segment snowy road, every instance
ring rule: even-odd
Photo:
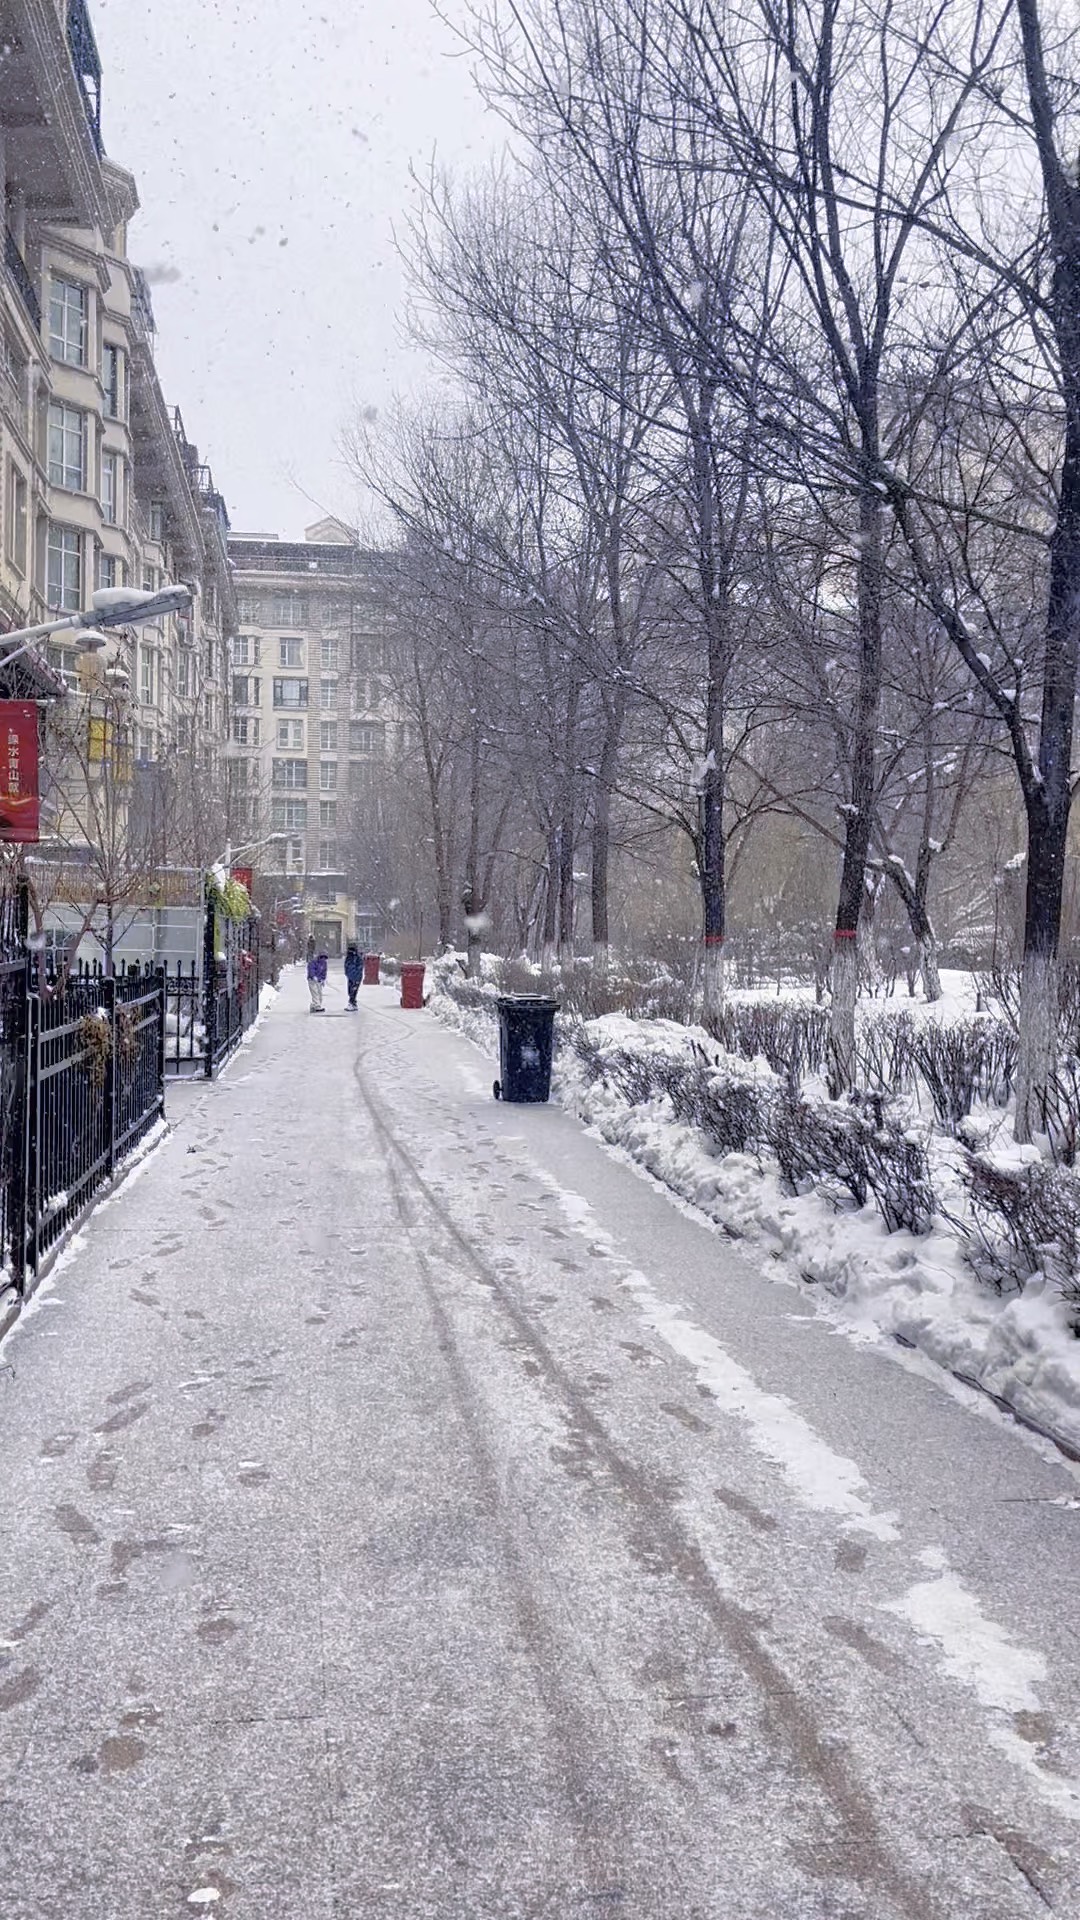
[[[351,1018],[332,973],[325,1019],[311,1019],[294,973],[261,1032],[139,1175],[95,1217],[78,1252],[0,1353],[4,1471],[0,1494],[0,1912],[10,1920],[145,1920],[204,1911],[231,1920],[578,1920],[1024,1920],[1080,1914],[1080,1660],[1076,1631],[1080,1476],[1040,1444],[878,1347],[857,1345],[594,1142],[561,1111],[496,1107],[479,1053],[378,989]]]

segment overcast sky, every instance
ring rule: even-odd
[[[422,385],[432,372],[399,338],[403,282],[391,235],[410,199],[409,163],[423,167],[433,154],[457,169],[482,164],[502,141],[502,130],[476,99],[467,64],[427,0],[183,0],[180,5],[147,6],[146,0],[90,0],[103,66],[103,126],[107,152],[136,177],[142,207],[129,233],[131,258],[149,270],[158,329],[157,363],[167,402],[180,407],[188,434],[211,465],[237,531],[266,530],[296,537],[326,508],[353,517],[357,498],[337,450],[341,429],[357,406],[384,408],[395,393]]]

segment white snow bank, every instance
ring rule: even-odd
[[[736,1153],[717,1156],[702,1133],[675,1120],[666,1096],[635,1104],[603,1079],[589,1085],[577,1055],[564,1046],[555,1064],[554,1093],[558,1101],[681,1198],[768,1258],[767,1271],[775,1273],[778,1262],[801,1285],[829,1293],[829,1314],[853,1334],[895,1337],[993,1396],[1073,1451],[1080,1452],[1080,1342],[1071,1331],[1063,1298],[1037,1274],[1019,1294],[1004,1299],[980,1282],[964,1260],[961,1235],[970,1206],[959,1176],[960,1154],[955,1142],[940,1134],[929,1140],[934,1189],[949,1218],[939,1217],[929,1235],[888,1231],[873,1205],[841,1211],[819,1191],[790,1194],[768,1157]],[[667,1021],[641,1021],[613,1013],[587,1023],[588,1035],[605,1052],[661,1053],[685,1058],[695,1042],[715,1058],[718,1048],[704,1032]],[[462,1006],[445,993],[437,976],[432,1005],[441,1019],[456,1027],[490,1056],[498,1050],[494,994],[473,991]],[[724,1075],[742,1079],[772,1079],[766,1064],[724,1055]]]

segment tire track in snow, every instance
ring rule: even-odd
[[[355,1066],[357,1089],[370,1117],[396,1196],[404,1197],[399,1171],[403,1172],[453,1247],[481,1282],[529,1352],[549,1386],[623,1497],[622,1514],[632,1512],[687,1594],[704,1613],[767,1702],[798,1770],[816,1780],[843,1824],[843,1852],[850,1877],[885,1894],[902,1920],[950,1920],[924,1886],[918,1885],[889,1851],[872,1799],[842,1755],[822,1739],[810,1707],[762,1641],[750,1614],[718,1589],[702,1551],[667,1503],[659,1499],[645,1476],[622,1451],[553,1352],[542,1331],[503,1276],[484,1257],[433,1190],[365,1078],[362,1059]],[[487,1458],[467,1375],[429,1267],[415,1241],[407,1200],[401,1217],[418,1255],[429,1301],[446,1343],[443,1351],[470,1410],[470,1431]]]

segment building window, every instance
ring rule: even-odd
[[[179,698],[190,699],[192,690],[191,681],[192,654],[182,648],[177,654],[176,673],[176,691]]]
[[[320,840],[318,844],[318,866],[321,871],[336,871],[338,855],[336,840]]]
[[[387,661],[387,644],[385,636],[365,633],[353,635],[351,643],[351,665],[353,669],[362,672],[377,672],[385,669]]]
[[[287,871],[294,873],[303,872],[303,841],[298,838],[292,838],[286,843],[285,858]]]
[[[307,602],[305,597],[286,591],[277,591],[271,595],[271,625],[279,627],[303,627],[307,625]]]
[[[272,765],[272,785],[276,788],[299,790],[307,790],[307,761],[302,759],[286,759],[274,758]]]
[[[382,724],[360,721],[350,721],[349,732],[349,744],[351,753],[379,753],[384,749],[385,729]]]
[[[6,382],[5,402],[10,417],[24,441],[29,439],[28,398],[28,363],[17,344],[7,333],[0,335],[0,350]]]
[[[49,607],[61,611],[81,611],[83,601],[82,584],[82,535],[75,529],[51,525],[48,532],[47,549],[47,594]]]
[[[324,638],[321,642],[321,666],[324,671],[337,672],[340,664],[340,649],[338,639]]]
[[[152,728],[141,726],[138,730],[138,758],[144,762],[152,762],[155,758],[155,736]]]
[[[296,719],[278,720],[277,727],[277,746],[282,749],[302,751],[304,747],[304,721]]]
[[[193,718],[189,715],[178,717],[177,726],[177,746],[181,752],[190,753],[193,745]]]
[[[275,708],[301,707],[306,708],[308,704],[308,683],[307,679],[275,678],[273,682],[273,704]]]
[[[49,662],[55,671],[59,673],[70,690],[78,692],[79,684],[77,667],[78,653],[76,648],[50,645],[48,649]]]
[[[350,766],[349,782],[351,791],[357,795],[374,791],[376,780],[376,765],[371,761],[357,761]]]
[[[120,502],[121,464],[119,456],[114,453],[103,453],[101,459],[101,503],[103,518],[107,524],[116,524],[121,517]]]
[[[320,790],[324,792],[336,792],[338,769],[336,762],[328,761],[322,761],[319,767],[319,782]]]
[[[272,800],[272,826],[275,830],[288,829],[306,829],[307,821],[307,800],[281,798]]]
[[[328,721],[322,720],[320,724],[320,751],[325,752],[336,752],[338,744],[338,727],[336,721]]]
[[[162,576],[160,571],[157,567],[150,565],[144,565],[142,573],[142,590],[148,592],[157,592],[162,584]]]
[[[87,363],[87,336],[88,292],[82,285],[54,277],[50,284],[49,315],[49,344],[52,357],[70,364],[84,367]]]
[[[149,509],[149,535],[151,540],[161,545],[164,541],[166,536],[166,513],[165,504],[160,501],[151,501]]]
[[[239,635],[233,639],[233,660],[236,665],[261,665],[261,641],[257,636]]]
[[[28,488],[26,479],[13,463],[9,463],[7,498],[7,552],[9,561],[18,572],[25,575],[27,559],[27,516]]]
[[[262,625],[262,616],[261,599],[256,595],[244,594],[238,596],[237,607],[239,621],[247,624]]]
[[[321,828],[337,829],[337,800],[321,800],[319,804],[319,824]]]
[[[48,407],[48,470],[50,484],[75,491],[84,491],[86,483],[86,414],[81,410],[53,400]]]
[[[125,585],[124,564],[117,556],[109,554],[99,549],[97,559],[97,584],[99,588],[115,588]]]
[[[260,745],[261,729],[260,718],[244,714],[233,716],[233,739],[239,745],[247,747],[256,747]]]
[[[140,646],[140,697],[143,705],[153,705],[155,693],[155,656],[152,647]]]
[[[284,667],[298,667],[303,665],[303,641],[299,638],[282,638],[279,642],[279,664]]]
[[[125,375],[124,354],[122,349],[110,343],[104,343],[102,350],[102,384],[104,395],[104,410],[106,417],[121,420],[125,417]]]
[[[323,709],[336,709],[338,700],[338,678],[322,678],[320,685],[320,704]]]
[[[233,705],[239,707],[258,706],[260,702],[261,682],[258,675],[233,675]]]

